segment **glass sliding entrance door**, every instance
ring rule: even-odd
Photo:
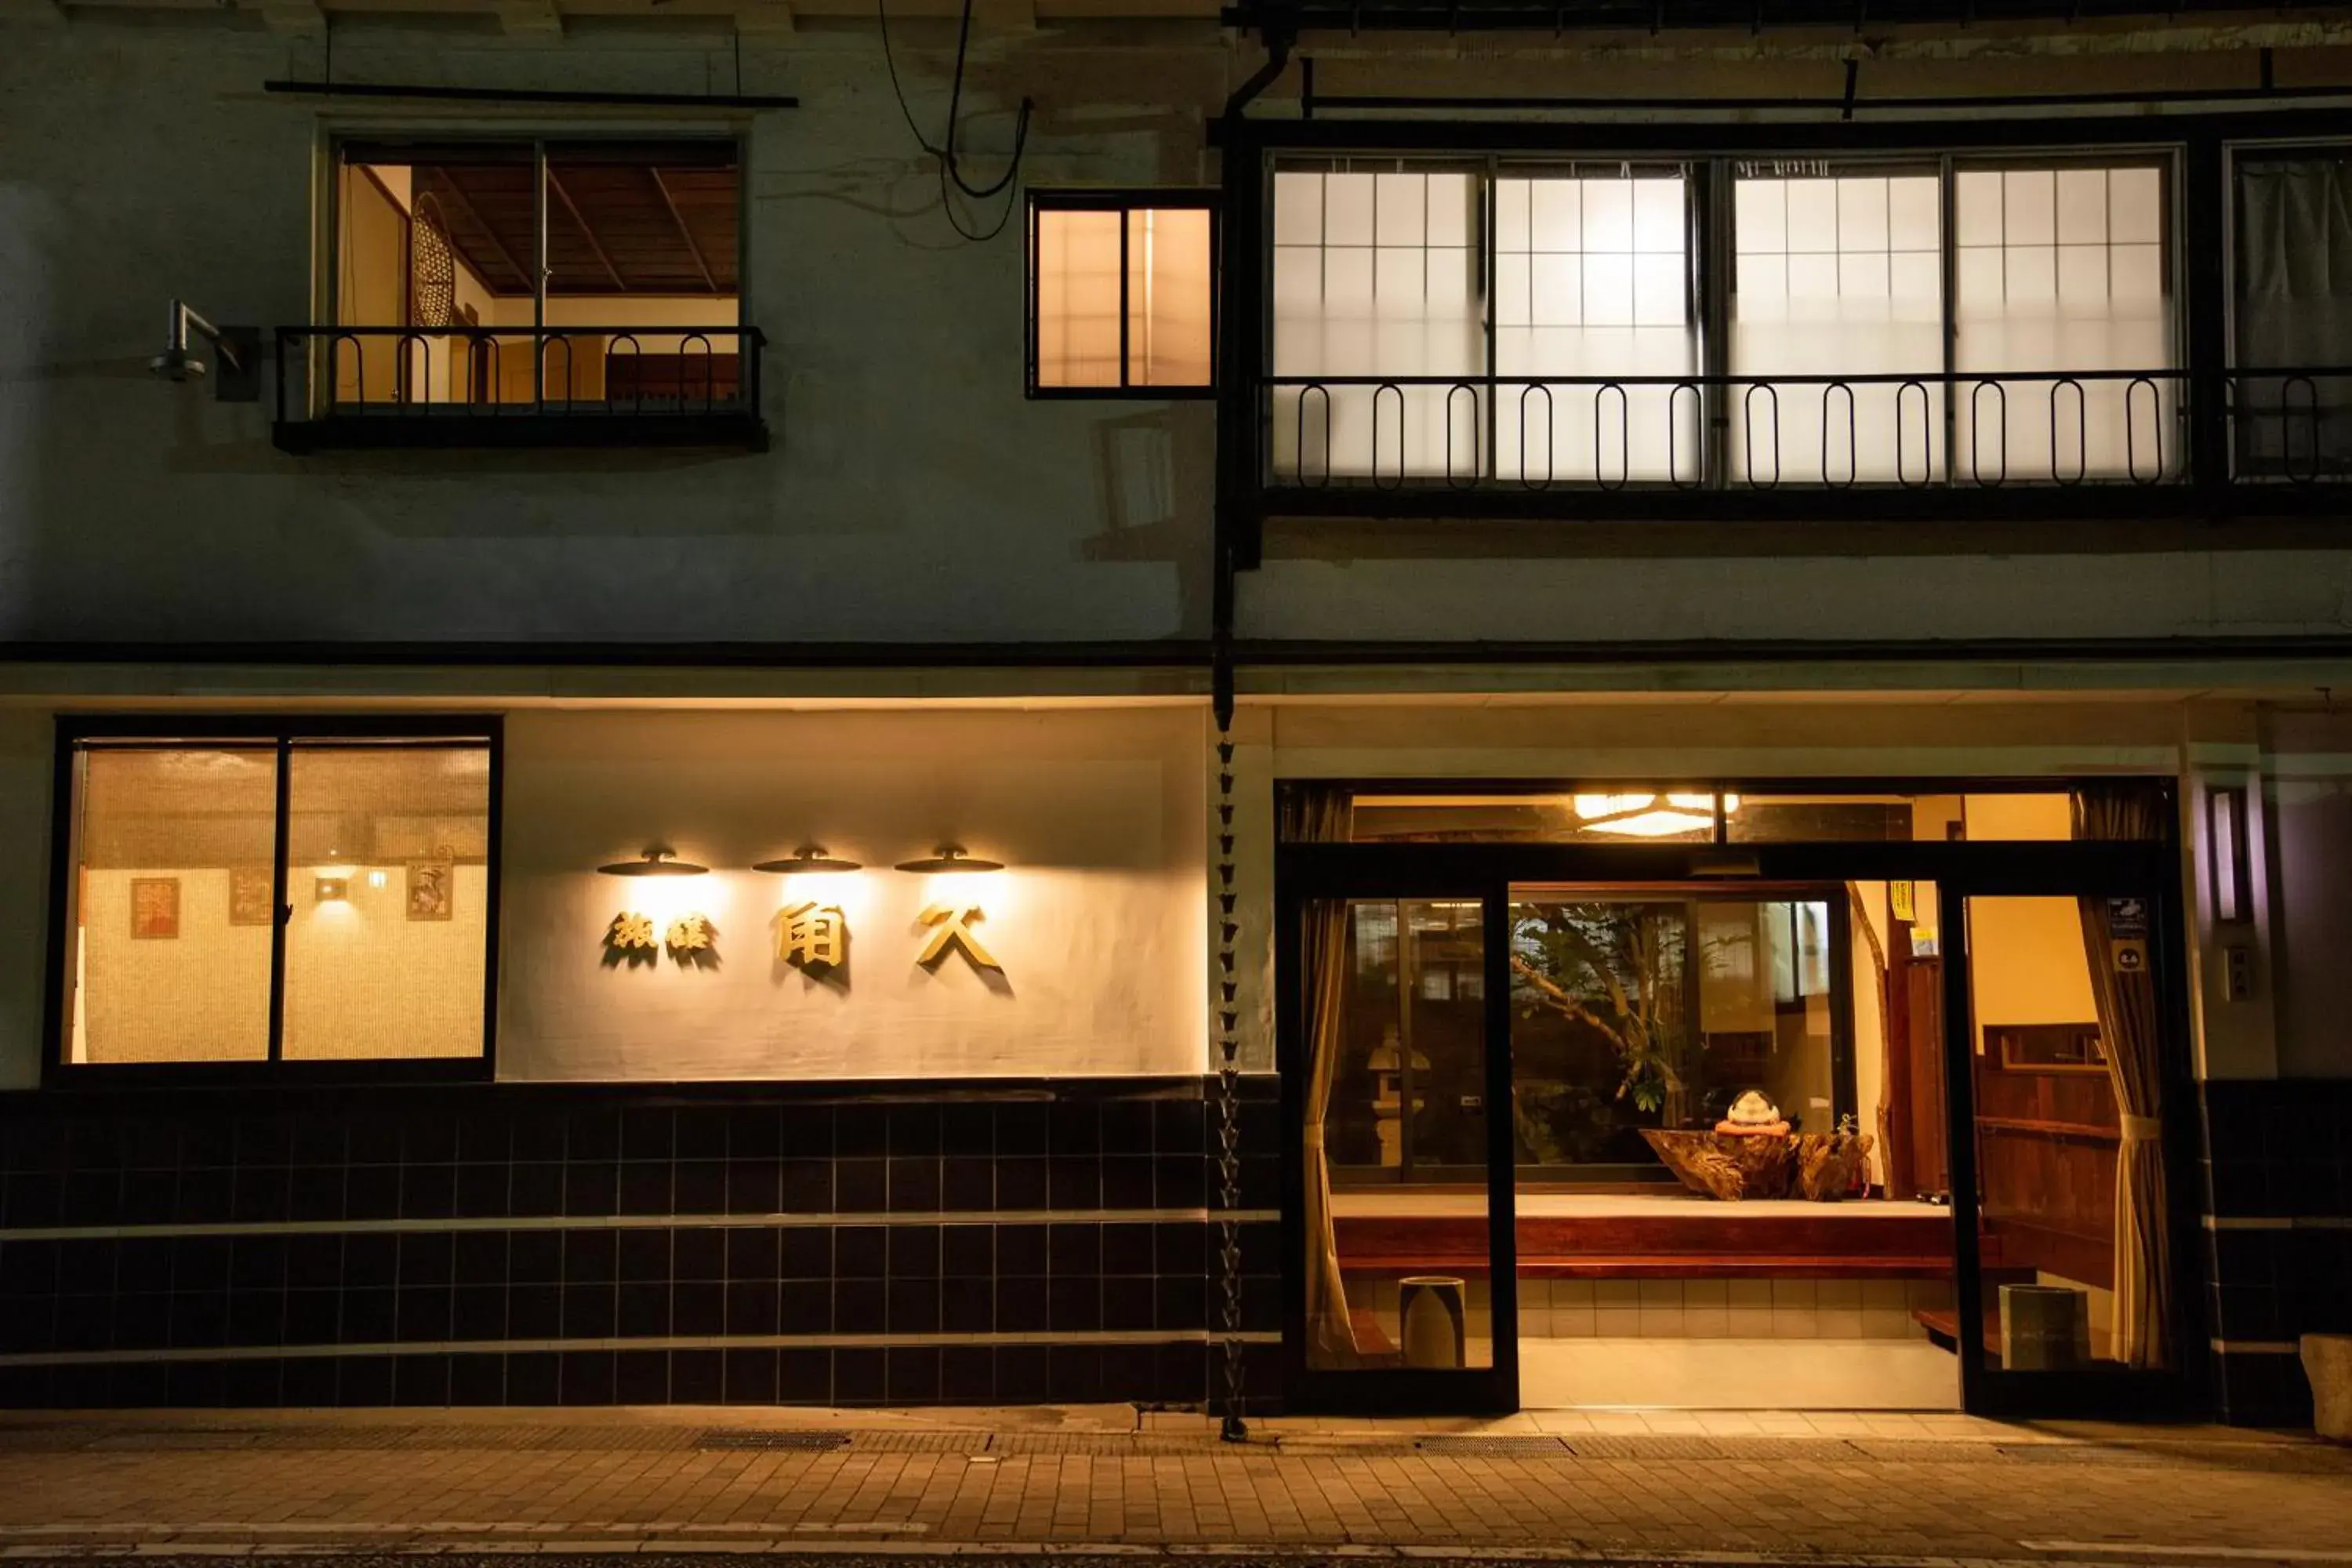
[[[1995,1414],[2113,1414],[2139,1407],[2158,1413],[2180,1397],[2184,1314],[2176,1289],[2175,1196],[2164,1135],[2167,1107],[2184,1105],[2172,1068],[2171,946],[2160,885],[2084,879],[2076,892],[1944,889],[1945,926],[1959,939],[1948,951],[1945,973],[1955,1215],[1964,1239],[1957,1329],[1970,1409]]]
[[[1285,945],[1299,958],[1283,990],[1290,1018],[1283,1072],[1297,1207],[1292,1293],[1303,1384],[1318,1403],[1380,1410],[1502,1410],[1515,1404],[1512,1287],[1507,1224],[1492,1175],[1497,1142],[1508,1130],[1491,1116],[1496,1077],[1508,1068],[1489,1052],[1495,992],[1486,901],[1473,896],[1308,899],[1286,910]]]

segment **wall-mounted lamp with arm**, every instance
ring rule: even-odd
[[[219,365],[214,377],[216,400],[226,402],[257,402],[260,395],[260,330],[252,327],[217,326],[177,299],[170,301],[165,351],[148,362],[152,373],[176,384],[206,374],[206,365],[190,351],[190,332],[199,334],[214,344]]]

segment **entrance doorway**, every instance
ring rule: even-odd
[[[1380,796],[1339,835],[1291,837],[1281,852],[1283,1072],[1291,1122],[1292,1396],[1300,1406],[1399,1411],[1583,1406],[1955,1409],[2119,1414],[2179,1397],[2179,1304],[2169,1283],[2158,1103],[2182,1075],[2170,994],[2173,854],[2162,837],[2125,832],[2165,821],[2160,786],[1975,794],[1747,796],[1760,817],[1790,800],[1817,829],[1856,804],[1874,823],[1924,824],[1917,835],[1792,840],[1733,830],[1742,796],[1728,790],[1662,795],[1682,817],[1640,844],[1525,834],[1537,797],[1507,796],[1517,838],[1397,835]]]

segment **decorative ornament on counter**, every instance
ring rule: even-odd
[[[1790,1126],[1775,1105],[1759,1091],[1752,1089],[1741,1094],[1729,1109],[1724,1119],[1717,1123],[1715,1132],[1726,1136],[1785,1138],[1791,1132]]]

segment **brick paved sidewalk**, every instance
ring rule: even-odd
[[[1508,1549],[1563,1557],[2057,1560],[2100,1563],[2263,1561],[2352,1564],[2352,1453],[2285,1438],[2214,1429],[2020,1427],[1948,1416],[1565,1415],[1484,1423],[1261,1422],[1246,1446],[1222,1445],[1206,1419],[1109,1408],[841,1414],[789,1410],[194,1413],[0,1417],[0,1554],[25,1559],[102,1552],[610,1552],[1012,1546]]]

